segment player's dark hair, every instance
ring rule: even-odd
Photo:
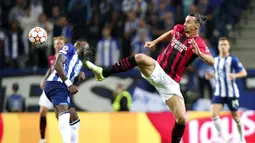
[[[226,40],[229,41],[227,37],[220,37],[219,40],[220,41]]]
[[[188,16],[192,16],[195,17],[197,21],[201,26],[204,25],[208,18],[205,16],[198,13],[193,13]]]
[[[19,90],[19,86],[18,83],[13,83],[12,88],[14,92],[17,92]]]

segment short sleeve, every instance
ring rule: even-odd
[[[232,66],[234,69],[236,73],[241,72],[243,69],[244,68],[242,64],[237,57],[232,57]]]
[[[198,39],[196,42],[201,52],[206,55],[211,55],[210,51],[206,44],[205,43],[202,39]]]
[[[173,29],[173,33],[175,33],[180,32],[184,30],[184,26],[180,24],[176,24],[178,25],[175,25]]]
[[[72,55],[73,51],[72,48],[73,47],[69,45],[71,44],[66,44],[68,45],[64,45],[60,50],[59,53],[67,57],[71,55]]]

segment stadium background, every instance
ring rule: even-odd
[[[33,143],[39,141],[39,113],[38,99],[42,91],[39,86],[41,80],[47,69],[47,57],[53,53],[52,37],[63,35],[68,38],[69,42],[73,42],[78,38],[83,37],[88,40],[95,53],[92,57],[92,61],[103,66],[111,65],[117,59],[131,55],[138,52],[143,52],[155,58],[167,43],[163,43],[150,51],[142,49],[142,41],[153,39],[179,23],[183,23],[185,16],[192,12],[199,12],[209,17],[207,25],[201,29],[200,33],[206,40],[211,51],[217,56],[217,41],[220,36],[227,36],[231,41],[233,55],[238,56],[248,71],[248,78],[237,80],[240,90],[240,104],[242,112],[242,117],[245,123],[246,137],[248,143],[255,143],[255,81],[254,48],[253,41],[255,29],[254,1],[250,0],[29,0],[9,0],[0,2],[0,94],[0,111],[4,113],[0,114],[0,138],[2,143]],[[99,143],[131,143],[142,143],[146,142],[153,143],[167,143],[170,139],[170,132],[173,122],[173,115],[168,110],[153,87],[148,84],[140,75],[137,69],[111,77],[100,83],[95,81],[91,72],[84,69],[87,79],[80,84],[80,92],[72,98],[78,109],[81,120],[80,142]],[[209,112],[210,104],[210,90],[200,85],[209,84],[202,79],[204,71],[212,71],[210,67],[204,66],[198,59],[185,74],[181,85],[186,101],[189,119],[188,127],[183,139],[183,143],[217,142],[218,136],[212,125]],[[111,103],[112,93],[117,83],[123,83],[133,97],[133,104],[131,110],[135,113],[112,113]],[[6,99],[11,93],[11,86],[16,81],[20,86],[19,92],[26,98],[26,113],[7,113],[5,107]],[[27,35],[28,31],[35,26],[42,26],[48,33],[48,39],[46,43],[37,49],[28,42]],[[60,142],[60,136],[57,126],[57,121],[52,113],[47,116],[49,120],[47,131],[48,142],[53,143]],[[236,134],[235,126],[228,113],[223,113],[224,129],[235,138]],[[117,45],[100,50],[100,43],[105,35],[105,29],[110,29],[112,38]],[[115,53],[109,49],[116,48]],[[212,87],[215,81],[210,81]],[[110,57],[117,57],[115,60]]]

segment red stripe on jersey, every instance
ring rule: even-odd
[[[181,66],[179,70],[176,71],[176,76],[174,78],[175,81],[180,82],[182,75],[182,74],[187,68],[190,64],[191,63],[192,63],[197,56],[198,55],[194,54],[191,50],[185,57],[185,59],[184,57],[180,63],[180,65],[184,65],[182,66]],[[187,65],[188,60],[189,62]]]
[[[186,54],[187,56],[187,52],[184,50],[183,52],[179,52],[176,57],[171,67],[172,70],[171,71],[169,75],[172,76],[177,69],[180,68],[179,66],[181,62],[181,60],[182,62],[184,58],[185,59]],[[191,39],[184,39],[186,40],[182,43],[185,45],[187,45],[189,40]],[[178,65],[175,64],[179,63],[178,64]]]
[[[132,68],[131,67],[129,63],[128,58],[125,59],[128,66],[128,68]]]
[[[171,41],[167,48],[166,51],[167,49],[167,53],[164,54],[164,58],[162,59],[161,63],[163,62],[163,64],[161,64],[161,65],[162,69],[165,69],[168,63],[168,60],[170,56],[173,51],[174,50],[172,44],[171,46]],[[180,34],[176,39],[177,40],[179,40],[183,35],[184,34]]]

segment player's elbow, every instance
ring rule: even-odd
[[[207,61],[206,63],[211,66],[214,66],[214,62],[215,63],[213,58],[208,60]]]
[[[54,69],[58,71],[60,70],[61,63],[57,61],[56,61],[54,65]]]
[[[243,73],[243,77],[246,77],[248,75],[246,70],[244,68],[242,75]]]

